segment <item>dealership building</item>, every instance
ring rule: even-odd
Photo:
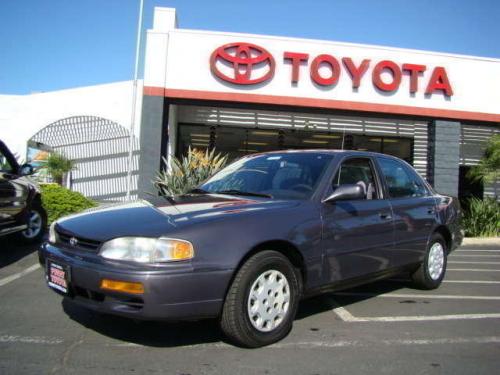
[[[163,165],[162,159],[185,154],[189,146],[200,149],[214,148],[232,159],[251,153],[284,149],[346,149],[374,151],[394,155],[407,161],[441,193],[452,195],[499,195],[500,183],[481,187],[466,179],[466,171],[482,158],[485,142],[496,133],[500,133],[500,60],[496,59],[376,46],[250,34],[190,30],[178,28],[175,8],[155,8],[153,28],[147,31],[144,67],[144,80],[140,82],[140,124],[135,131],[136,141],[134,176],[134,196],[145,197],[153,190],[151,182]],[[109,168],[111,162],[104,157],[88,156],[87,162],[99,164],[98,170]],[[101,199],[120,199],[124,198],[123,185],[118,184],[117,191],[106,192]],[[130,121],[110,119],[125,129],[130,128]],[[130,95],[122,95],[124,100],[130,101]],[[124,117],[131,117],[127,107]],[[61,138],[58,142],[71,142]]]

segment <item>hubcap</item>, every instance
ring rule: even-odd
[[[290,289],[288,281],[282,273],[276,270],[267,270],[258,277],[253,284],[250,290],[247,306],[248,315],[253,326],[258,330],[262,332],[267,332],[271,331],[280,325],[284,320],[289,309],[290,303]]]
[[[28,227],[26,230],[22,232],[23,236],[30,239],[36,237],[40,232],[42,228],[42,218],[40,214],[36,211],[35,212],[34,210],[30,212],[30,218],[28,223]]]
[[[439,279],[443,271],[444,263],[444,250],[442,245],[438,241],[432,245],[432,246],[429,252],[428,263],[428,269],[430,277],[434,280]]]

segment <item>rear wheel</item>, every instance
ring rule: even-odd
[[[443,237],[440,234],[436,233],[431,237],[424,260],[420,266],[411,276],[416,287],[429,290],[438,288],[444,278],[447,264],[447,252],[446,243]]]
[[[236,344],[246,347],[258,347],[271,344],[280,340],[286,336],[291,329],[298,305],[300,289],[300,276],[288,259],[280,253],[275,251],[263,251],[251,257],[239,270],[229,290],[224,304],[221,322],[221,328],[229,339]]]
[[[17,238],[22,242],[28,244],[36,243],[41,241],[46,231],[47,223],[47,216],[46,212],[40,203],[33,203],[31,208],[29,214],[28,228],[25,230],[17,234]]]

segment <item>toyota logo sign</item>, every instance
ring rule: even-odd
[[[336,56],[326,53],[311,56],[305,51],[283,51],[283,63],[291,67],[279,70],[280,75],[289,70],[291,87],[297,88],[301,79],[300,71],[306,70],[313,85],[319,88],[324,87],[334,88],[340,80],[350,80],[353,89],[357,90],[370,79],[375,91],[384,94],[398,91],[403,84],[407,85],[409,92],[412,96],[420,92],[429,97],[437,93],[441,93],[448,98],[454,94],[445,66],[430,66],[408,62],[398,63],[391,60],[373,61],[369,58],[365,58],[360,61],[359,57],[354,59],[349,56]],[[276,65],[274,58],[266,49],[257,45],[245,42],[237,42],[222,45],[214,50],[210,57],[210,69],[214,77],[226,82],[237,85],[254,85],[268,81],[274,76]],[[423,75],[427,70],[431,70],[430,74]],[[280,76],[278,86],[283,82]],[[306,74],[302,74],[302,81]],[[418,83],[425,80],[422,85]]]
[[[275,63],[274,59],[270,53],[262,47],[253,44],[242,42],[237,43],[232,43],[224,45],[216,49],[212,54],[210,58],[210,67],[213,74],[217,77],[227,82],[242,85],[251,85],[265,82],[273,77],[275,69]]]

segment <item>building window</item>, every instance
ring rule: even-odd
[[[338,133],[304,129],[264,129],[229,126],[213,126],[186,124],[180,123],[178,130],[177,156],[186,154],[189,146],[202,150],[215,148],[217,152],[228,154],[230,160],[249,154],[260,152],[289,149],[348,149],[383,153],[395,156],[403,159],[410,163],[412,162],[412,139],[407,138],[379,136],[357,135]]]

